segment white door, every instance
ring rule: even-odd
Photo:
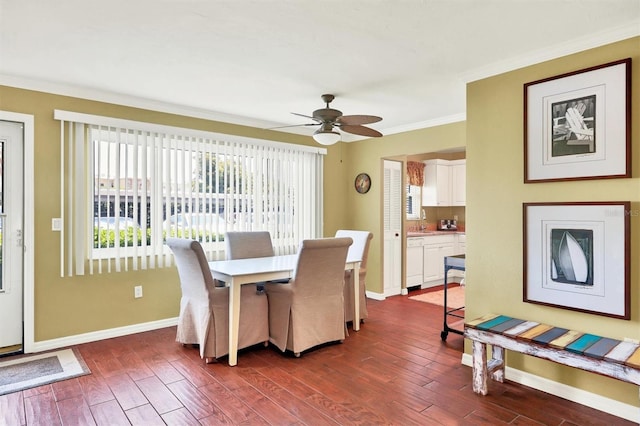
[[[23,204],[23,148],[24,142],[23,123],[7,121],[0,121],[0,354],[6,347],[17,347],[12,350],[21,350],[23,342]]]
[[[403,194],[402,181],[402,162],[384,160],[384,189],[383,212],[384,249],[383,252],[384,262],[383,267],[384,295],[389,296],[401,293],[402,279],[402,252],[401,248],[402,240],[401,234],[402,230],[402,198]]]

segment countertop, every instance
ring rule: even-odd
[[[464,235],[466,233],[463,231],[447,231],[431,230],[428,230],[424,231],[411,231],[407,232],[407,236],[408,238],[415,237],[420,237],[437,235],[456,234],[460,235],[460,234]]]

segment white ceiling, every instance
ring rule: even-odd
[[[337,95],[332,106],[346,114],[380,115],[384,120],[369,126],[387,134],[465,119],[465,83],[470,81],[640,34],[640,0],[181,0],[0,0],[0,84],[47,91],[266,128],[310,122],[290,112],[309,114],[324,106],[320,97],[324,92]],[[315,128],[302,127],[285,130],[311,134]],[[342,140],[355,140],[347,134]]]

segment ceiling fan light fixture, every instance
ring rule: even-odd
[[[313,139],[317,142],[322,145],[332,145],[340,141],[342,135],[338,132],[333,130],[333,126],[329,125],[322,125],[321,128],[316,131],[313,135]]]
[[[379,137],[384,136],[379,131],[362,125],[381,121],[382,117],[367,115],[343,115],[341,111],[329,107],[329,105],[334,99],[334,95],[328,94],[324,94],[321,99],[325,102],[325,108],[316,109],[311,116],[293,112],[292,114],[314,120],[310,123],[283,127],[312,126],[321,126],[313,135],[313,139],[318,143],[324,145],[333,145],[341,140],[341,132],[367,137]],[[339,129],[339,132],[333,129]],[[277,129],[278,127],[271,129]]]

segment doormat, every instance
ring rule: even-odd
[[[453,309],[463,307],[465,303],[464,286],[455,286],[453,287],[448,287],[447,292],[447,302],[448,308]],[[444,306],[444,290],[435,291],[422,293],[415,296],[410,296],[409,299],[412,300],[429,303],[440,306]]]
[[[0,362],[0,395],[11,393],[84,375],[91,374],[80,354],[75,348],[62,350],[33,355],[14,357]]]

